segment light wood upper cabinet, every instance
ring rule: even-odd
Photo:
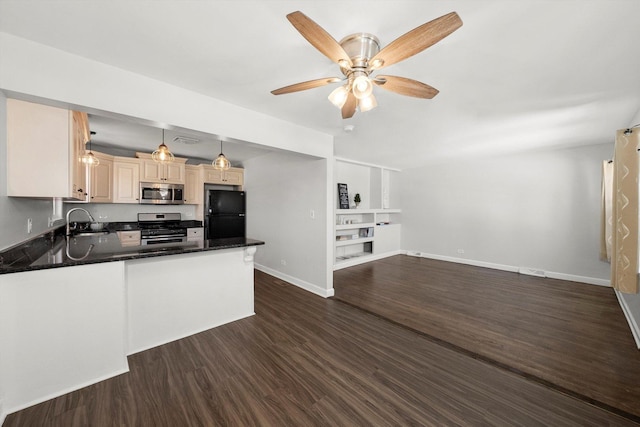
[[[241,168],[231,168],[226,171],[222,171],[214,169],[213,166],[207,165],[200,165],[198,166],[201,170],[201,176],[204,183],[228,185],[243,186],[244,182],[244,170]]]
[[[173,162],[165,164],[156,162],[151,159],[151,155],[146,153],[136,153],[136,156],[140,159],[141,165],[141,181],[146,182],[172,183],[183,184],[185,183],[185,164],[188,159],[182,158],[176,158]]]
[[[86,165],[80,161],[84,152],[85,134],[84,128],[88,129],[87,115],[64,109],[12,99],[7,99],[7,196],[45,198],[61,197],[70,200],[86,200],[87,188]]]
[[[203,203],[203,185],[200,179],[199,172],[197,166],[191,165],[186,165],[185,170],[185,176],[184,199],[185,204],[194,204],[198,205]]]
[[[77,199],[85,201],[88,201],[88,185],[89,174],[86,164],[82,162],[82,157],[85,153],[86,145],[90,138],[89,122],[87,113],[82,112],[72,111],[72,132],[73,138],[72,142],[71,155],[73,156],[70,160],[72,166],[71,177],[73,181],[72,187],[75,187],[79,193]]]
[[[113,164],[113,203],[139,203],[140,184],[140,162],[138,159],[115,156]]]
[[[95,156],[99,161],[98,165],[89,168],[90,173],[89,202],[94,203],[111,203],[113,200],[113,187],[114,183],[113,176],[113,156],[97,152],[93,152]]]

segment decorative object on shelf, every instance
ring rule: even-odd
[[[349,209],[349,202],[347,184],[341,183],[337,183],[338,189],[338,197],[339,209]]]
[[[83,163],[91,167],[95,167],[96,166],[100,163],[98,158],[92,153],[91,148],[91,137],[88,141],[89,146],[89,150],[87,151],[85,147],[85,153],[81,158],[82,163]],[[93,131],[90,132],[91,135],[95,135],[97,133]],[[86,148],[86,144],[85,142],[85,146]]]
[[[174,156],[164,142],[165,136],[165,131],[166,130],[162,129],[162,142],[159,146],[157,150],[152,153],[152,158],[155,162],[162,163],[169,163],[173,162],[175,158]]]
[[[222,140],[220,140],[220,153],[216,159],[212,162],[212,165],[215,169],[220,170],[228,170],[231,166],[230,162],[225,156],[222,151]]]
[[[358,33],[345,37],[339,42],[315,22],[298,10],[287,15],[287,19],[309,43],[339,66],[344,78],[328,77],[302,82],[274,90],[270,93],[277,95],[311,89],[338,82],[342,82],[341,86],[332,91],[329,97],[330,102],[341,110],[343,119],[352,118],[358,108],[362,113],[378,106],[373,93],[374,85],[402,95],[430,99],[438,94],[438,90],[424,83],[407,78],[387,75],[372,76],[374,72],[408,58],[426,49],[449,35],[463,24],[456,12],[452,12],[424,24],[408,32],[381,49],[379,40],[373,35],[365,33]]]
[[[361,198],[359,193],[356,193],[355,197],[354,198],[354,202],[357,208],[361,202]]]

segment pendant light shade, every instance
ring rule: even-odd
[[[212,165],[215,169],[220,170],[228,170],[231,166],[230,162],[229,161],[224,155],[222,151],[222,140],[220,141],[221,149],[220,153],[217,158],[213,160]]]
[[[86,147],[86,142],[85,145],[85,152],[82,156],[81,159],[82,163],[87,165],[91,167],[95,167],[96,166],[100,163],[98,158],[92,153],[91,148],[91,140],[90,138],[88,142],[89,146],[89,150],[87,152]],[[91,135],[95,134],[95,132],[91,132]]]
[[[174,156],[164,142],[164,134],[166,130],[162,129],[162,142],[159,146],[157,150],[152,153],[152,158],[155,162],[164,163],[169,163],[173,162],[175,158]]]

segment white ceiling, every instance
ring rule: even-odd
[[[542,148],[597,144],[612,141],[615,129],[628,126],[640,107],[640,56],[637,52],[640,39],[640,0],[408,0],[272,1],[258,0],[202,1],[96,0],[90,1],[0,0],[0,30],[92,59],[170,83],[336,136],[335,155],[367,162],[403,168],[449,159],[458,155],[492,155]],[[307,80],[340,75],[338,67],[317,51],[287,22],[286,14],[299,9],[339,40],[354,32],[373,32],[384,46],[407,31],[451,11],[457,11],[465,24],[456,32],[420,54],[385,69],[384,73],[412,78],[435,86],[441,93],[432,100],[413,99],[377,89],[378,108],[345,121],[326,98],[335,85],[279,96],[270,95],[272,89]],[[350,134],[343,130],[347,123],[356,127]]]

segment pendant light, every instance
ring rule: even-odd
[[[164,142],[165,136],[165,131],[166,130],[162,129],[162,142],[159,146],[157,150],[152,153],[152,158],[155,162],[162,163],[169,163],[173,162],[175,158],[174,156]]]
[[[89,150],[87,152],[86,147],[86,141],[85,144],[85,152],[82,156],[81,159],[82,163],[87,165],[91,167],[96,167],[99,163],[99,159],[92,153],[91,148],[91,137],[88,142],[89,146]],[[90,132],[91,135],[95,135],[96,133],[92,131],[93,132]]]
[[[222,151],[222,140],[220,140],[220,147],[221,145],[220,153],[216,159],[212,162],[212,165],[215,169],[220,170],[228,170],[231,166],[229,161],[224,155]]]

